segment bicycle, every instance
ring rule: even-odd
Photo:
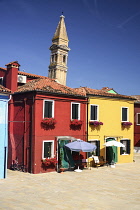
[[[18,160],[16,157],[16,159],[12,161],[11,170],[25,172],[26,170],[25,165],[21,164],[18,164]]]

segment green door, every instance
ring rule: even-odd
[[[112,161],[117,162],[118,160],[117,151],[117,147],[115,146],[109,146],[111,147],[106,147],[106,159],[110,164]],[[107,137],[106,142],[111,141],[116,139],[113,138],[108,138]]]
[[[65,147],[63,146],[66,144],[70,142],[70,140],[63,140],[59,139],[58,142],[58,163],[59,167],[65,168],[74,167],[74,162],[72,156],[71,151]]]

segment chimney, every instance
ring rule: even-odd
[[[17,86],[17,80],[18,72],[20,64],[19,65],[18,61],[13,61],[15,62],[11,62],[5,65],[6,66],[7,66],[6,76],[5,80],[6,84],[6,88],[7,88],[14,92],[15,90],[16,92]]]

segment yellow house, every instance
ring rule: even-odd
[[[128,163],[133,162],[133,152],[134,138],[133,140],[134,133],[134,129],[133,125],[134,119],[134,101],[135,99],[129,96],[122,95],[118,94],[114,91],[109,92],[104,90],[97,90],[84,87],[81,91],[85,91],[88,98],[87,119],[87,141],[91,142],[97,146],[97,148],[95,152],[97,156],[103,156],[106,160],[110,162],[113,160],[117,163]],[[104,146],[105,141],[106,142],[110,140],[115,140],[124,144],[126,147],[108,147]]]

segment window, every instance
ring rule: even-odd
[[[44,118],[53,118],[54,116],[54,101],[49,100],[45,100],[44,103]]]
[[[80,120],[80,104],[78,103],[71,103],[71,119],[76,119]]]
[[[66,61],[66,55],[63,55],[63,63],[67,62]]]
[[[90,105],[90,120],[97,121],[98,121],[98,109],[99,109],[98,105]]]
[[[52,140],[48,140],[50,141],[43,141],[43,147],[42,158],[53,158],[54,156],[54,141]]]
[[[126,107],[122,107],[122,122],[128,121],[128,108]]]
[[[140,113],[137,113],[137,122],[136,120],[138,126],[139,124],[140,126]]]
[[[121,147],[120,150],[120,155],[125,154],[130,154],[130,140],[128,139],[127,139],[120,140],[121,143],[125,145],[125,147]]]
[[[3,85],[3,77],[0,77],[0,85]]]
[[[54,55],[52,55],[52,64],[54,61]]]
[[[54,78],[56,78],[56,70],[54,70]]]
[[[98,140],[92,140],[88,141],[88,142],[96,146],[97,147],[95,151],[91,152],[89,152],[87,153],[87,157],[93,156],[91,155],[94,154],[96,156],[100,156],[100,141]]]
[[[55,62],[57,62],[57,54],[55,54]]]

